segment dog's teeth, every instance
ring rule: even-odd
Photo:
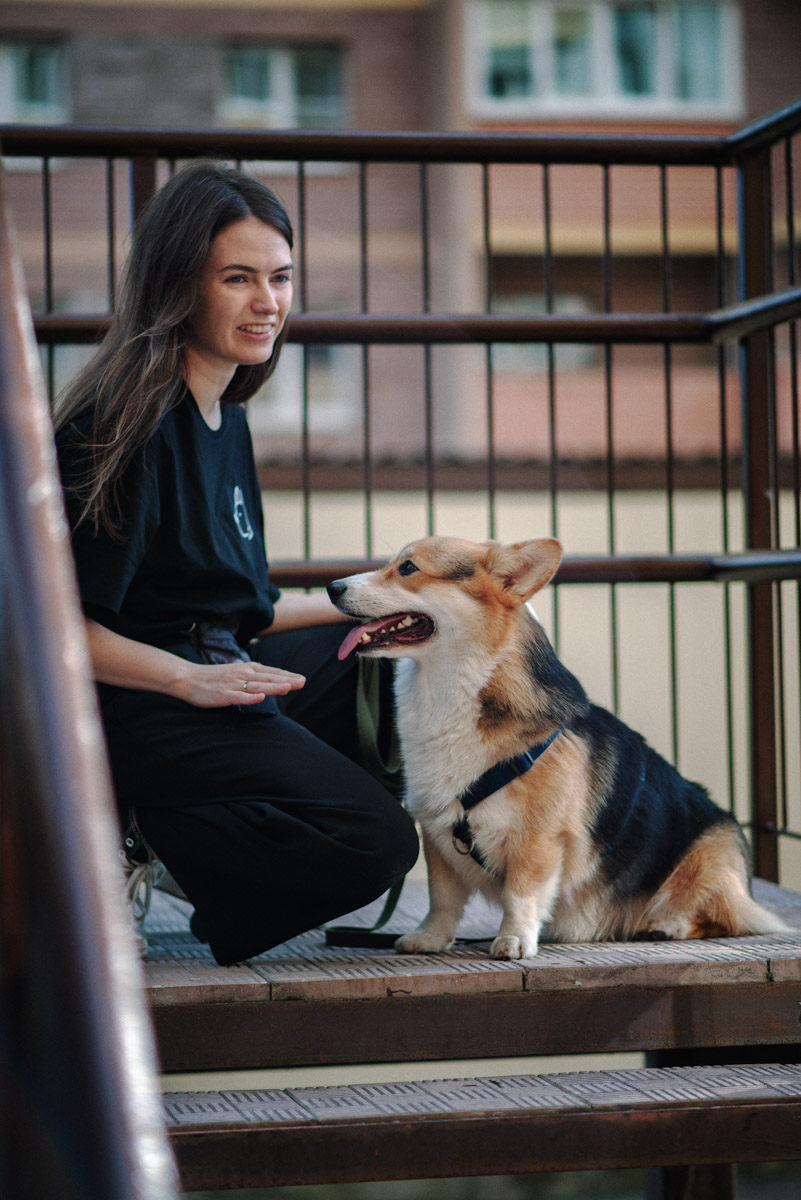
[[[370,642],[370,638],[368,634],[367,633],[363,633],[360,639],[361,644],[362,643],[368,643]]]

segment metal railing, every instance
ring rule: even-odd
[[[0,673],[0,1173],[0,1194],[17,1198],[101,1196],[110,1200],[166,1200],[177,1195],[177,1179],[164,1133],[156,1079],[155,1053],[143,998],[141,976],[123,902],[115,820],[55,466],[46,400],[21,278],[8,229],[4,190],[0,185]]]
[[[631,596],[659,596],[666,719],[660,748],[692,766],[694,729],[687,730],[688,692],[708,687],[683,645],[704,621],[718,641],[721,684],[699,707],[716,713],[713,735],[725,797],[752,830],[756,868],[767,879],[780,877],[780,850],[801,838],[797,637],[801,551],[801,469],[796,318],[801,314],[795,181],[801,102],[727,137],[344,133],[3,128],[0,134],[5,155],[41,159],[41,174],[13,176],[30,229],[29,287],[39,298],[35,324],[52,387],[58,383],[60,349],[94,341],[108,323],[126,231],[161,180],[184,159],[212,155],[248,164],[277,183],[297,219],[299,304],[289,332],[301,358],[296,418],[289,431],[253,420],[263,486],[274,495],[290,495],[292,539],[280,538],[273,572],[282,586],[314,586],[398,547],[388,501],[408,507],[404,532],[450,532],[449,520],[477,536],[519,536],[518,510],[526,509],[525,528],[562,537],[567,553],[558,586],[549,613],[561,651],[577,653],[572,597],[587,594],[603,613],[603,665],[596,670],[599,696],[637,725],[638,695],[632,669]],[[92,173],[92,244],[104,242],[105,311],[61,311],[60,281],[71,237],[69,179],[81,170]],[[320,346],[352,349],[344,385],[350,405],[342,430],[326,427],[314,394],[314,354]],[[541,311],[503,311],[504,287],[524,267]],[[592,286],[593,311],[561,311],[560,292],[583,272]],[[514,373],[502,363],[501,347],[539,348],[536,366]],[[330,551],[332,505],[348,502],[335,532],[348,534]],[[709,506],[697,531],[688,499],[702,493]],[[684,616],[688,585],[705,604],[692,621]],[[659,533],[646,539],[633,519],[647,509]],[[584,192],[593,196],[593,217],[575,213]],[[704,447],[694,439],[693,420],[705,421]],[[648,614],[639,619],[641,639],[655,632]],[[587,498],[594,506],[583,524],[574,514]],[[645,425],[638,450],[629,425]],[[464,521],[453,505],[469,501]],[[568,361],[582,347],[582,366]]]

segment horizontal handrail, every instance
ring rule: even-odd
[[[531,317],[501,314],[374,314],[370,313],[336,314],[298,313],[291,316],[287,340],[300,344],[320,343],[355,344],[438,344],[526,342],[583,343],[703,343],[709,340],[708,318],[702,314],[686,313],[539,315]],[[110,318],[104,315],[78,316],[46,314],[35,317],[34,325],[39,340],[47,344],[84,344],[99,341],[109,327]]]
[[[786,137],[798,133],[801,128],[801,99],[797,99],[784,107],[754,121],[729,135],[724,139],[727,152],[736,160],[749,153],[755,153],[772,145]]]
[[[290,320],[288,341],[299,344],[437,344],[554,343],[621,344],[670,343],[701,344],[731,340],[801,316],[801,286],[706,313],[648,313],[540,314],[532,317],[504,314],[375,314],[371,313],[337,314],[297,313]],[[99,314],[84,316],[42,313],[33,320],[38,340],[50,345],[95,343],[101,339],[110,326],[110,316]]]
[[[715,555],[573,556],[563,559],[554,581],[560,584],[688,583],[697,582],[770,582],[801,578],[801,550],[779,550],[775,551],[745,551],[741,553]],[[354,559],[350,560],[276,561],[271,563],[271,576],[278,587],[321,587],[338,578],[378,569],[387,564],[385,559]]]
[[[612,135],[604,133],[506,133],[370,131],[328,131],[215,129],[211,130],[146,128],[112,129],[88,126],[56,126],[0,125],[0,145],[4,154],[24,156],[161,157],[172,159],[222,154],[243,159],[360,162],[374,161],[417,162],[532,163],[618,165],[640,164],[718,166],[729,165],[741,158],[798,131],[801,126],[801,99],[729,135]]]
[[[753,298],[709,313],[704,320],[712,341],[719,342],[738,339],[767,328],[801,317],[801,285],[774,293]]]
[[[712,135],[617,135],[601,134],[416,132],[384,131],[259,131],[235,129],[191,130],[149,128],[109,129],[96,127],[0,125],[0,145],[4,154],[25,156],[152,157],[179,159],[209,155],[248,160],[280,160],[355,162],[535,163],[613,165],[653,164],[709,166],[729,162],[726,139]]]

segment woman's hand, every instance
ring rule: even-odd
[[[268,695],[282,695],[304,686],[305,678],[298,674],[252,661],[207,665],[192,662],[162,649],[126,638],[89,619],[86,623],[88,644],[95,680],[121,687],[158,692],[176,697],[196,706],[207,708],[257,704]]]
[[[216,707],[258,704],[268,695],[285,695],[290,691],[302,688],[305,683],[305,676],[250,661],[218,665],[202,665],[186,662],[186,671],[178,682],[173,694],[184,701],[199,707]]]

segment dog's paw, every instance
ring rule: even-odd
[[[671,940],[670,935],[663,930],[659,929],[641,929],[632,936],[631,940],[637,942],[654,942]]]
[[[492,943],[490,951],[491,956],[498,959],[517,959],[534,957],[537,953],[537,942],[511,935],[499,935]]]
[[[440,935],[423,930],[417,930],[400,936],[394,943],[395,948],[398,952],[407,954],[434,953],[448,949],[453,943],[452,939],[444,938]]]

